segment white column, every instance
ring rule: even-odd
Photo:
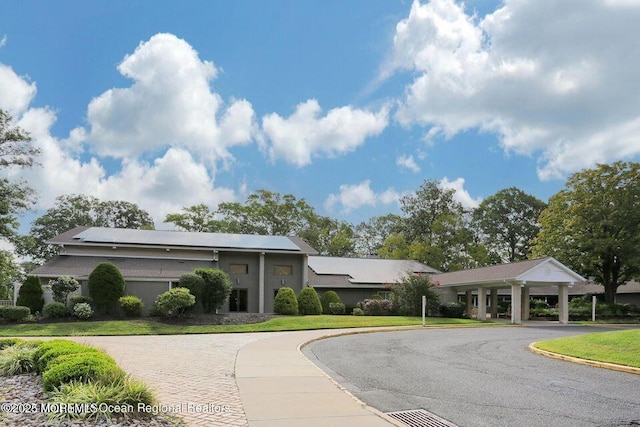
[[[478,310],[477,319],[480,320],[485,321],[486,319],[486,307],[487,289],[479,286],[478,291]]]
[[[472,291],[473,290],[467,290],[465,291],[466,305],[466,312],[468,317],[471,318],[471,313],[473,308]]]
[[[568,323],[568,284],[558,284],[558,303],[559,323],[564,324]]]
[[[259,255],[259,281],[258,285],[259,289],[259,313],[264,313],[265,307],[265,255],[263,251]]]
[[[493,287],[490,291],[491,318],[497,318],[498,316],[498,289]]]
[[[522,290],[522,297],[521,306],[522,320],[529,320],[530,312],[530,288],[526,287],[521,288]]]
[[[511,284],[511,324],[521,324],[522,320],[521,319],[521,300],[522,290],[520,284]]]

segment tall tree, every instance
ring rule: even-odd
[[[391,236],[394,232],[398,232],[402,219],[399,215],[393,214],[386,214],[388,215],[373,217],[368,220],[357,225],[354,230],[355,236],[355,251],[360,256],[366,256],[379,255],[379,251],[384,245],[385,240]]]
[[[499,191],[483,200],[473,213],[473,220],[479,232],[481,240],[490,251],[496,255],[503,262],[512,262],[527,259],[532,241],[537,235],[540,229],[538,221],[539,215],[546,206],[544,202],[530,195],[515,187],[511,187]]]
[[[36,192],[24,181],[12,182],[3,176],[0,180],[0,239],[4,238],[12,242],[17,240],[18,217],[36,202]],[[39,153],[38,149],[31,145],[32,141],[30,134],[20,128],[12,125],[12,117],[0,108],[0,171],[10,167],[28,168],[34,164]]]
[[[45,243],[50,239],[61,233],[80,225],[87,226],[112,227],[143,229],[153,228],[153,221],[150,215],[135,204],[121,201],[101,201],[95,197],[83,195],[62,195],[57,198],[55,206],[47,211],[33,222],[29,234],[18,242],[17,249],[20,254],[30,256],[37,262],[45,262],[58,254],[58,247]]]
[[[533,248],[533,254],[537,256],[553,256],[573,269],[603,285],[607,302],[614,302],[618,287],[640,276],[640,163],[617,162],[609,165],[602,165],[573,174],[568,180],[563,190],[551,197],[548,207],[543,211],[540,217],[541,229]]]
[[[444,271],[451,271],[485,265],[488,260],[484,256],[486,251],[480,250],[479,246],[469,228],[469,216],[461,204],[454,199],[455,190],[441,188],[437,182],[432,180],[426,180],[414,194],[403,197],[400,202],[403,215],[399,230],[387,239],[380,251],[380,256],[398,257],[402,258],[407,257],[421,261],[437,269]]]
[[[346,222],[337,220],[324,216],[313,215],[309,220],[308,226],[300,231],[297,235],[302,238],[322,255],[345,257],[353,255],[355,247],[353,227]]]
[[[189,207],[183,207],[181,212],[167,214],[164,220],[165,223],[173,223],[181,230],[193,232],[217,232],[222,230],[224,226],[220,221],[216,220],[215,212],[212,212],[206,204],[203,203]]]

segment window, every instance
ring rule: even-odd
[[[229,274],[248,274],[248,264],[230,264],[229,267]]]
[[[293,273],[293,266],[291,265],[275,265],[274,268],[274,275],[283,276],[291,276]]]

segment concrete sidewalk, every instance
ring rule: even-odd
[[[250,427],[285,426],[302,426],[309,427],[320,426],[369,427],[399,425],[387,416],[360,401],[330,378],[303,355],[299,349],[302,344],[319,338],[349,333],[360,332],[350,328],[349,330],[326,330],[293,332],[274,336],[250,343],[241,348],[237,355],[235,372],[241,400]]]

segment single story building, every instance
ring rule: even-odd
[[[81,294],[88,295],[88,276],[99,263],[112,262],[121,272],[126,282],[125,294],[138,296],[142,299],[147,310],[152,306],[158,295],[178,285],[179,277],[200,267],[221,269],[229,274],[233,284],[232,293],[222,312],[239,311],[262,313],[273,312],[273,301],[278,289],[283,286],[289,286],[297,292],[308,282],[308,256],[318,253],[301,239],[295,237],[150,230],[121,229],[79,226],[50,240],[50,244],[59,245],[60,255],[29,273],[40,277],[44,286],[51,280],[66,274],[75,278],[81,283]]]

